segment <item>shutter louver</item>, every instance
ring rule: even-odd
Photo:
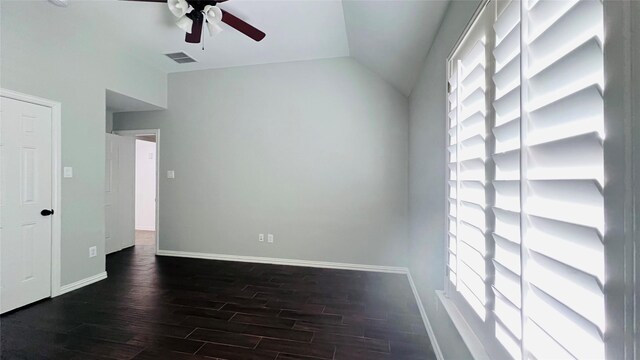
[[[447,277],[454,287],[457,287],[457,273],[458,269],[457,262],[457,254],[458,250],[457,237],[457,224],[458,202],[457,198],[458,188],[458,123],[458,105],[457,101],[458,93],[458,77],[457,72],[454,72],[448,81],[448,110],[449,108],[448,117],[448,154],[449,181],[448,184],[448,199],[449,215],[448,226],[447,267],[448,275]]]
[[[469,42],[466,52],[454,64],[448,84],[448,120],[449,125],[448,136],[448,165],[449,169],[448,204],[449,227],[448,242],[448,266],[449,280],[480,318],[485,319],[486,313],[486,244],[485,240],[486,218],[485,212],[486,196],[485,192],[486,180],[485,166],[486,154],[485,148],[487,107],[486,88],[486,55],[485,38]]]
[[[604,358],[604,250],[602,239],[604,232],[603,190],[604,184],[603,144],[604,131],[603,102],[603,8],[601,0],[560,1],[541,0],[525,2],[527,18],[523,47],[527,58],[523,76],[527,84],[524,100],[525,144],[526,170],[524,211],[526,220],[523,245],[527,252],[525,279],[528,288],[525,299],[526,326],[525,331],[525,352],[536,358]]]
[[[485,281],[486,277],[485,260],[486,251],[485,234],[486,223],[484,207],[486,203],[485,184],[485,140],[486,136],[485,121],[487,111],[486,104],[486,50],[484,39],[479,39],[473,46],[461,59],[458,63],[458,72],[460,76],[459,95],[462,99],[458,113],[460,117],[457,131],[459,142],[459,191],[458,207],[459,211],[458,226],[460,233],[458,237],[458,258],[459,272],[458,281],[463,287],[460,292],[480,317],[484,319],[486,315],[486,306]]]
[[[493,183],[495,198],[493,209],[495,224],[493,235],[495,246],[494,262],[495,274],[493,289],[495,296],[494,314],[497,320],[495,330],[496,338],[514,358],[520,358],[522,326],[521,311],[521,286],[520,282],[521,268],[520,243],[520,116],[521,112],[520,99],[521,93],[520,66],[520,1],[513,0],[498,17],[494,26],[496,40],[493,55],[496,65],[493,80],[495,91],[493,106],[495,113],[495,124],[492,130],[495,140],[495,152],[492,157],[495,164],[495,177]]]

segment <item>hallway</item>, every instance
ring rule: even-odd
[[[155,239],[156,235],[155,231],[136,230],[135,233],[135,245],[138,246],[151,246],[155,245]]]

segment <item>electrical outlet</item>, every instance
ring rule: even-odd
[[[273,243],[274,241],[274,235],[272,234],[268,234],[268,238],[267,239],[268,243]]]
[[[89,248],[89,257],[93,257],[97,256],[97,250],[96,246],[94,246]]]
[[[264,240],[264,234],[259,234],[258,241],[260,242],[264,242],[265,238]]]

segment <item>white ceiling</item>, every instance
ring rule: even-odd
[[[250,0],[231,0],[219,6],[265,32],[268,36],[260,42],[256,42],[223,23],[224,32],[212,37],[205,31],[204,51],[201,44],[189,44],[184,41],[185,33],[175,25],[176,18],[169,11],[166,4],[119,1],[103,2],[95,5],[103,8],[99,11],[103,17],[101,21],[117,32],[117,36],[130,42],[143,52],[146,59],[166,72],[174,72],[315,59],[349,56],[349,50],[341,1],[337,0],[292,1]],[[178,64],[158,54],[172,53],[182,51],[199,62],[190,64]],[[69,9],[77,4],[70,3]]]
[[[406,95],[410,94],[449,1],[445,0],[233,0],[218,5],[267,33],[263,42],[256,42],[224,24],[222,33],[210,38],[205,29],[205,50],[198,44],[185,44],[183,32],[175,26],[175,19],[165,4],[112,0],[70,0],[66,9],[51,8],[47,18],[53,27],[56,21],[68,22],[72,18],[80,28],[95,32],[128,48],[131,55],[166,73],[262,64],[350,56],[382,77]],[[192,64],[177,64],[162,54],[183,51],[199,62]],[[25,6],[33,6],[33,1],[24,1]]]
[[[408,96],[414,87],[428,51],[436,34],[450,0],[394,0],[390,1],[370,0],[344,0],[343,4],[350,51],[350,55],[363,65],[369,68],[393,85],[404,94]]]

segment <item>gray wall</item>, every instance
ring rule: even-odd
[[[117,47],[111,42],[107,33],[93,33],[94,29],[75,29],[74,12],[81,7],[100,6],[99,2],[73,5],[68,8],[58,8],[45,1],[28,1],[12,2],[2,1],[0,12],[1,51],[0,87],[61,102],[62,106],[62,165],[74,167],[74,178],[62,180],[62,204],[61,283],[65,285],[105,271],[104,241],[105,127],[105,89],[109,88],[160,106],[166,105],[166,75],[152,69],[130,58],[125,50]],[[88,258],[90,246],[97,246],[98,254],[95,258]],[[86,13],[99,17],[99,10]]]
[[[106,119],[105,129],[107,133],[111,133],[113,130],[113,121],[114,113],[110,111],[106,111],[105,121]]]
[[[366,264],[405,266],[408,247],[408,147],[408,100],[390,85],[349,58],[265,65],[173,74],[169,76],[169,110],[159,112],[115,114],[115,130],[160,128],[160,249],[167,250]],[[257,242],[259,233],[274,233],[275,244]],[[166,179],[166,170],[175,170],[175,179]]]
[[[633,139],[635,139],[632,152],[634,171],[634,175],[633,193],[635,194],[634,205],[634,209],[635,219],[633,219],[634,227],[635,250],[634,259],[640,259],[640,237],[638,229],[640,229],[640,1],[631,1],[631,8],[632,29],[631,42],[631,47],[632,51],[631,56],[631,69],[633,76],[631,81],[633,94],[632,100],[633,106],[632,121],[634,125]],[[640,324],[640,295],[640,261],[635,261],[635,282],[633,292],[635,315],[633,323]],[[640,330],[634,326],[635,331],[634,346],[634,355],[640,358]]]
[[[445,196],[446,166],[445,159],[446,143],[446,58],[470,20],[480,1],[452,1],[437,35],[427,56],[424,67],[410,99],[410,188],[409,192],[410,214],[410,269],[429,319],[444,356],[448,359],[470,359],[470,354],[436,296],[434,291],[443,289],[444,285],[445,247]]]

